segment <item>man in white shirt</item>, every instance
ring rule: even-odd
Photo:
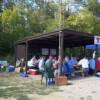
[[[88,59],[86,59],[85,57],[79,61],[78,64],[79,65],[81,65],[83,69],[85,68],[89,68],[89,63]]]
[[[45,58],[43,57],[41,57],[39,61],[39,62],[38,66],[40,71],[44,71],[44,66],[45,60],[44,62]]]
[[[88,75],[89,69],[89,62],[87,58],[85,57],[83,57],[78,63],[78,65],[82,67],[83,71],[86,75]]]

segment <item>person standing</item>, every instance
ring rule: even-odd
[[[47,74],[49,79],[53,79],[54,78],[53,67],[53,60],[52,62],[53,57],[52,56],[48,56],[50,57],[46,60],[45,65]]]
[[[38,66],[39,67],[39,71],[42,72],[45,70],[45,57],[44,56],[40,58]]]

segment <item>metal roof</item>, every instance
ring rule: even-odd
[[[67,29],[63,29],[61,30],[60,30],[64,35],[64,44],[66,44],[72,46],[79,45],[92,44],[94,41],[94,35],[90,34],[91,33],[86,33],[73,30]],[[17,41],[16,45],[17,44],[20,44],[28,42],[37,43],[41,42],[46,43],[44,42],[51,44],[49,43],[53,44],[57,44],[58,43],[59,35],[59,30],[56,31],[54,31],[52,32],[39,35],[26,37],[24,39]]]

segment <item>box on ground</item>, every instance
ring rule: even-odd
[[[59,85],[57,86],[63,85],[67,85],[68,83],[67,77],[65,76],[58,76],[60,77],[56,77],[55,80],[55,85]]]

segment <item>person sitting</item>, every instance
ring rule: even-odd
[[[18,58],[16,61],[16,67],[19,67],[21,63],[21,62]]]
[[[33,56],[32,59],[29,60],[27,64],[29,68],[31,68],[38,69],[37,64],[38,66],[38,62],[35,56]]]
[[[100,54],[97,58],[96,63],[96,72],[100,72]]]
[[[74,65],[78,63],[77,62],[75,58],[73,57],[69,58],[67,57],[66,56],[62,67],[62,71],[64,75],[68,76],[69,79],[73,77],[72,76],[74,75],[73,71],[74,73]]]
[[[94,58],[91,58],[89,61],[89,74],[92,75],[95,73],[96,67],[96,62]]]
[[[70,76],[74,76],[74,69],[75,71],[74,66],[75,65],[77,64],[77,61],[75,57],[71,57],[68,62],[68,64],[70,71]]]
[[[10,64],[9,64],[6,70],[8,71],[6,72],[14,72],[15,70],[15,66],[14,66]]]
[[[20,60],[20,66],[24,66],[23,67],[25,66],[25,60],[26,59],[22,58]]]
[[[69,58],[67,57],[66,56],[63,62],[62,69],[62,74],[69,77],[70,75],[70,69],[68,64]]]
[[[84,75],[88,75],[89,69],[89,63],[88,59],[84,56],[83,55],[82,60],[81,58],[77,65],[78,66],[80,67],[81,65]]]

